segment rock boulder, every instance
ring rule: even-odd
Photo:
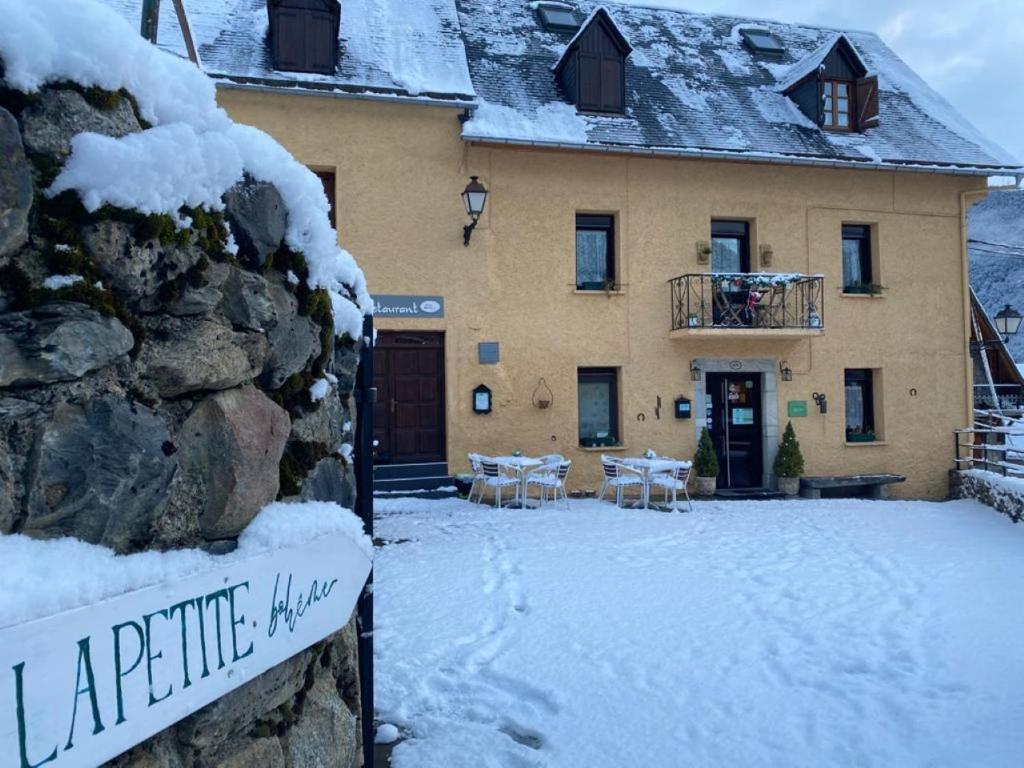
[[[28,217],[32,202],[33,190],[31,171],[26,155],[16,118],[0,106],[0,257],[13,252],[26,242],[28,235]]]
[[[129,352],[134,344],[133,335],[118,319],[104,315],[83,304],[68,302],[54,302],[27,311],[0,315],[0,386],[15,387],[31,387],[53,382],[70,381],[116,362]]]
[[[224,195],[225,216],[239,249],[238,257],[250,263],[262,266],[272,254],[278,250],[286,232],[287,214],[283,201],[278,191],[270,184],[248,178],[237,184]]]
[[[41,426],[28,468],[27,493],[27,513],[23,533],[42,537],[73,536],[88,542],[105,545],[121,553],[134,551],[146,543],[154,520],[161,514],[177,462],[163,450],[170,436],[161,418],[152,410],[110,395],[91,398],[82,405],[61,402]]]
[[[199,404],[182,427],[180,434],[181,463],[185,472],[200,478],[206,487],[199,519],[202,534],[207,540],[237,536],[262,507],[275,499],[279,489],[279,466],[290,428],[290,420],[287,413],[253,386],[246,386],[209,396]]]
[[[121,137],[141,129],[130,102],[124,98],[116,98],[108,110],[91,105],[77,90],[63,89],[46,89],[22,112],[23,138],[26,149],[32,152],[48,155],[62,162],[70,155],[72,137],[85,131],[115,137]]]

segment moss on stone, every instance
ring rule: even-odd
[[[40,234],[52,242],[81,247],[83,243],[81,234],[83,229],[94,220],[94,216],[87,211],[74,191],[68,190],[51,198],[41,194],[37,196],[34,208],[37,212],[37,228]]]
[[[110,91],[96,86],[79,89],[85,99],[91,106],[104,111],[109,111],[115,109],[121,102],[123,97],[121,92]]]
[[[188,269],[174,278],[161,281],[157,294],[159,300],[166,303],[174,301],[182,297],[188,289],[199,289],[206,285],[205,273],[209,266],[210,262],[205,253]]]
[[[330,449],[322,444],[292,440],[287,443],[279,467],[280,487],[277,499],[298,495],[301,490],[302,482],[322,459],[330,455]]]
[[[228,235],[228,229],[222,213],[201,207],[191,208],[183,207],[179,213],[191,219],[191,229],[197,236],[197,244],[209,257],[221,262],[233,260],[226,247]]]
[[[48,188],[61,172],[63,165],[60,161],[49,155],[36,152],[28,152],[27,155],[29,160],[37,173],[37,186],[42,189]]]

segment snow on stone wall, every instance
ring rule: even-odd
[[[1024,522],[1024,478],[1005,477],[996,473],[980,470],[953,470],[951,474],[951,498],[962,499],[971,498],[979,501],[1010,517],[1015,522]]]

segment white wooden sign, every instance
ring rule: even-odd
[[[17,768],[93,767],[121,753],[341,628],[347,621],[370,570],[370,559],[346,536],[333,533],[298,548],[283,549],[232,562],[182,580],[141,589],[102,602],[0,630],[0,764]]]

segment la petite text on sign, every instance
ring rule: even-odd
[[[370,560],[349,538],[339,534],[322,537],[303,547],[270,552],[227,564],[171,584],[163,584],[128,593],[106,601],[20,625],[0,629],[0,752],[4,764],[22,768],[94,766],[119,754],[337,630],[347,622],[370,569]]]

